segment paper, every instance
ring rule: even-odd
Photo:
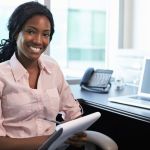
[[[56,135],[57,133],[57,132],[61,130],[60,134],[57,136],[54,137],[58,137],[53,140],[52,141],[51,137],[42,145],[44,147],[46,145],[48,146],[48,150],[56,150],[56,148],[60,147],[68,138],[72,136],[76,133],[82,132],[89,128],[93,123],[99,119],[101,115],[100,112],[96,112],[76,119],[74,120],[69,121],[65,123],[61,124],[56,127]],[[42,149],[38,149],[41,150],[45,150],[43,149],[42,148],[42,147],[40,148]]]

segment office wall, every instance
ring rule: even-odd
[[[133,17],[133,47],[131,48],[137,49],[150,50],[150,1],[148,0],[134,0]]]

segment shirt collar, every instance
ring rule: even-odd
[[[45,60],[45,55],[41,55],[41,57],[40,57],[38,62],[39,64],[40,69],[45,71],[49,74],[53,73],[52,72],[52,68],[48,65],[47,64]]]
[[[18,80],[23,76],[29,73],[27,71],[23,66],[18,60],[16,57],[15,53],[14,53],[10,60],[10,63],[14,77],[16,81]],[[50,67],[48,67],[44,61],[43,57],[41,56],[39,59],[39,65],[40,69],[45,71],[49,74],[51,74],[52,71]]]
[[[10,60],[10,63],[14,77],[16,81],[20,79],[20,78],[26,74],[27,74],[27,71],[23,66],[18,60],[16,57],[15,53],[14,53]]]

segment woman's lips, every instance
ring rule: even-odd
[[[30,49],[34,52],[39,52],[43,49],[40,48],[32,47],[31,45]]]

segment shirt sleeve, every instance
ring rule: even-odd
[[[4,119],[2,113],[2,84],[0,82],[0,136],[6,136],[6,132],[3,126],[3,123]]]
[[[67,121],[72,120],[82,115],[83,114],[83,110],[80,104],[77,100],[75,100],[70,88],[69,85],[64,78],[64,77],[61,71],[59,71],[59,81],[60,81],[59,85],[58,89],[59,87],[60,99],[60,111],[65,112],[63,113],[64,115],[64,120]]]

